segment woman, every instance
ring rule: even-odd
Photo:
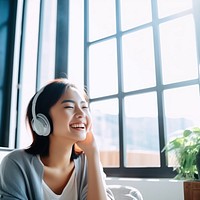
[[[5,157],[0,166],[0,199],[41,200],[59,199],[60,200],[101,200],[114,199],[112,193],[106,186],[104,178],[105,178],[100,162],[98,149],[93,135],[91,118],[88,106],[88,99],[86,93],[80,90],[66,79],[56,79],[40,90],[31,100],[28,106],[26,115],[33,137],[33,141],[30,147],[24,150],[16,150]]]

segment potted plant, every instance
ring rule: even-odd
[[[183,131],[182,136],[176,138],[172,140],[167,143],[163,150],[169,154],[170,152],[170,156],[175,156],[175,158],[177,162],[177,166],[174,166],[174,170],[178,171],[177,172],[175,179],[193,180],[198,179],[198,173],[199,175],[199,180],[200,178],[200,128],[198,127],[192,127],[194,128],[187,129]]]

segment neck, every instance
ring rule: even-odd
[[[54,138],[50,138],[49,155],[45,157],[42,157],[41,159],[44,165],[46,166],[58,168],[64,168],[69,165],[70,165],[71,161],[71,156],[73,143],[69,144],[65,144],[67,143],[63,141],[61,137],[61,139]]]

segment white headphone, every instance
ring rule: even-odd
[[[39,96],[43,91],[44,89],[43,87],[42,89],[38,91],[38,92],[35,96],[32,102],[32,112],[33,118],[31,122],[32,127],[33,129],[38,135],[43,136],[48,136],[50,134],[50,130],[51,130],[49,121],[45,115],[41,113],[36,114],[36,103]]]

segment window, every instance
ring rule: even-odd
[[[87,88],[90,98],[90,106],[93,117],[94,129],[100,151],[102,164],[108,176],[157,178],[174,176],[171,161],[165,154],[161,152],[167,141],[180,134],[183,129],[200,124],[199,66],[200,50],[200,41],[197,37],[200,33],[199,15],[200,11],[200,4],[198,0],[142,0],[138,1],[128,0],[83,0],[59,1],[37,0],[31,1],[19,0],[12,4],[8,1],[0,0],[0,19],[1,49],[3,53],[0,57],[1,68],[0,99],[0,145],[8,147],[24,147],[30,144],[31,137],[27,133],[24,122],[27,103],[34,92],[55,77],[67,76],[75,82]],[[9,134],[3,135],[1,131],[5,129]]]
[[[30,132],[28,132],[25,122],[25,117],[26,111],[30,98],[32,97],[36,90],[38,90],[50,80],[52,80],[55,76],[55,55],[56,33],[56,11],[57,5],[55,0],[50,2],[46,0],[44,1],[36,0],[34,1],[24,1],[23,30],[23,39],[21,45],[20,71],[18,72],[20,89],[18,93],[18,104],[17,129],[16,138],[15,143],[16,147],[26,147],[31,144],[32,138]],[[51,26],[48,25],[51,20]]]
[[[17,0],[19,1],[10,0],[0,0],[0,48],[1,51],[0,56],[0,74],[1,78],[0,85],[0,147],[18,148],[27,147],[30,143],[32,139],[25,125],[25,114],[28,103],[32,95],[47,82],[55,77],[55,59],[56,31],[57,9],[57,1],[39,0],[31,1]]]
[[[126,0],[86,0],[83,6],[82,1],[69,1],[75,11],[69,15],[73,21],[84,33],[84,44],[80,44],[79,48],[84,50],[77,55],[72,52],[76,50],[72,47],[68,49],[72,59],[69,66],[69,78],[77,73],[84,63],[85,71],[80,73],[89,92],[91,109],[93,117],[94,128],[101,154],[101,159],[107,175],[130,177],[170,177],[175,175],[165,154],[161,152],[166,142],[186,128],[200,124],[199,73],[199,43],[197,36],[200,28],[198,23],[199,2],[190,0],[155,0],[142,0],[138,1]],[[83,33],[77,29],[73,31],[79,40],[83,39]],[[81,13],[82,18],[76,14]],[[84,19],[84,24],[80,19]]]
[[[16,16],[17,5],[17,1],[10,1],[0,0],[0,146],[4,146],[5,147],[9,145],[9,136],[8,134],[4,134],[5,132],[9,132],[10,127],[9,126],[10,122],[9,117],[10,119],[10,101],[11,93],[12,77],[13,63],[14,43]]]

